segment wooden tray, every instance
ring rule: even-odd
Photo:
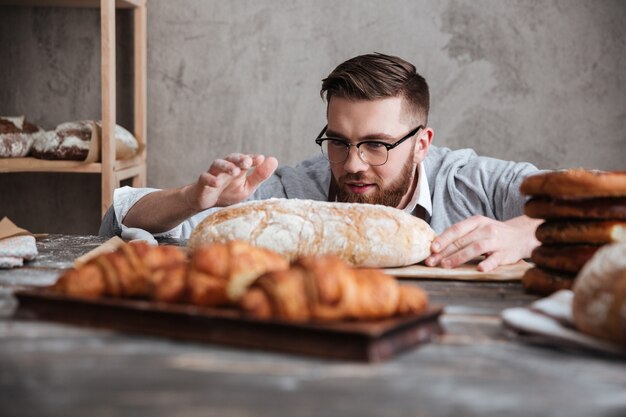
[[[295,323],[273,320],[261,320],[245,317],[237,310],[217,308],[199,308],[194,306],[162,303],[148,301],[105,298],[92,300],[65,296],[46,289],[18,290],[14,293],[19,302],[18,316],[145,334],[195,341],[217,343],[246,348],[263,349],[357,361],[376,362],[389,359],[397,354],[430,340],[443,331],[437,319],[444,309],[440,306],[432,307],[424,314],[398,317],[379,321],[361,322],[352,321]]]
[[[385,272],[398,278],[417,278],[439,280],[483,281],[519,281],[522,277],[527,269],[531,268],[533,264],[522,260],[514,264],[500,266],[489,272],[478,271],[477,266],[480,260],[475,260],[452,269],[447,269],[439,267],[429,267],[424,265],[418,264],[402,267],[384,269]]]

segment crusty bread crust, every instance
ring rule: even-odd
[[[554,199],[542,197],[531,198],[525,205],[524,212],[529,217],[544,219],[587,219],[610,220],[626,220],[626,198],[622,197],[606,198],[580,199],[574,200]]]
[[[542,295],[549,295],[561,289],[570,289],[572,286],[575,278],[575,274],[571,274],[549,270],[538,267],[534,267],[527,270],[522,278],[522,284],[526,291],[532,293]]]
[[[191,234],[188,244],[192,249],[202,244],[240,239],[257,246],[268,248],[282,254],[292,260],[300,256],[330,254],[340,257],[352,265],[363,267],[388,267],[410,265],[424,260],[430,253],[430,245],[436,235],[426,222],[401,210],[380,205],[338,203],[293,199],[270,199],[242,203],[222,209],[209,216],[198,225]]]
[[[626,241],[626,221],[566,221],[550,220],[541,224],[536,231],[536,236],[538,240],[544,244],[573,244],[578,243],[601,244],[624,241]]]
[[[600,247],[593,245],[565,245],[549,246],[541,245],[534,249],[531,255],[531,259],[537,266],[550,269],[572,273],[578,273],[582,268],[591,258]]]
[[[574,288],[573,315],[576,326],[583,332],[608,340],[619,343],[626,346],[626,243],[618,243],[605,245],[583,269],[578,275]]]
[[[626,196],[626,171],[601,171],[578,169],[570,169],[537,174],[526,177],[519,188],[522,194],[533,196],[547,196],[563,198],[571,197],[580,198],[607,197],[622,197]]]

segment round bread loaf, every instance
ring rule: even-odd
[[[543,223],[536,229],[536,236],[538,240],[544,244],[552,244],[556,243],[569,244],[583,243],[598,244],[626,241],[626,221],[563,221],[551,220]]]
[[[626,243],[615,243],[603,246],[578,274],[574,286],[573,313],[574,321],[579,330],[585,333],[626,346]]]
[[[526,291],[532,293],[546,296],[562,289],[570,289],[574,282],[576,275],[563,272],[554,271],[538,267],[534,267],[527,270],[522,277],[522,284]]]
[[[25,120],[23,115],[18,117],[0,117],[0,157],[5,158],[24,157],[28,155],[36,137],[44,132],[37,126]]]
[[[63,123],[57,126],[54,131],[49,131],[35,139],[32,150],[33,156],[43,159],[56,160],[77,160],[81,161],[86,159],[89,153],[91,142],[96,136],[101,137],[101,129],[100,122],[96,122],[88,120],[83,120]],[[116,152],[116,159],[121,160],[132,156],[136,154],[138,150],[138,142],[130,132],[120,126],[116,126],[115,130]]]
[[[139,145],[137,140],[134,135],[124,128],[116,124],[114,133],[116,142],[116,160],[123,160],[131,157],[137,154],[139,150]],[[101,121],[97,121],[96,123],[100,137],[102,137],[102,128]]]
[[[88,156],[90,142],[92,137],[93,125],[92,121],[76,121],[59,124],[54,131],[49,131],[37,138],[33,145],[32,153],[34,157],[42,159],[55,160],[83,160]]]
[[[524,209],[524,213],[530,217],[544,219],[582,219],[615,220],[626,220],[626,197],[602,198],[567,200],[559,199],[553,199],[542,197],[535,197],[526,202]]]
[[[542,245],[535,248],[531,255],[531,259],[537,266],[577,274],[583,267],[601,246],[589,245],[552,245],[548,246]]]
[[[195,228],[190,237],[188,245],[192,249],[208,243],[235,240],[244,240],[256,246],[268,248],[286,256],[291,260],[301,256],[330,254],[340,257],[352,265],[363,267],[388,267],[410,265],[424,260],[430,253],[430,245],[436,235],[426,222],[401,210],[379,205],[339,203],[292,199],[271,199],[242,203],[222,209],[210,215]]]
[[[520,186],[521,193],[533,196],[548,196],[564,198],[569,197],[582,198],[605,197],[622,197],[626,196],[626,171],[617,172],[577,169],[564,170],[540,173],[526,177]]]

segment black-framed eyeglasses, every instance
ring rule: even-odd
[[[347,160],[352,146],[356,147],[358,154],[362,161],[372,166],[378,166],[383,165],[388,161],[388,152],[415,135],[421,129],[425,126],[420,125],[394,143],[390,144],[381,140],[366,140],[353,145],[342,139],[333,137],[323,137],[329,126],[326,125],[314,141],[321,147],[322,154],[332,163],[342,163]]]

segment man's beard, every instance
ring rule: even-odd
[[[369,179],[361,172],[354,174],[346,174],[338,179],[337,201],[341,202],[356,203],[380,204],[392,207],[398,207],[402,199],[407,192],[411,184],[412,175],[414,171],[414,167],[412,158],[408,158],[398,178],[388,188],[383,188],[381,178],[375,178]],[[378,189],[373,193],[368,195],[351,193],[348,190],[345,183],[348,182],[362,182],[375,184]]]

